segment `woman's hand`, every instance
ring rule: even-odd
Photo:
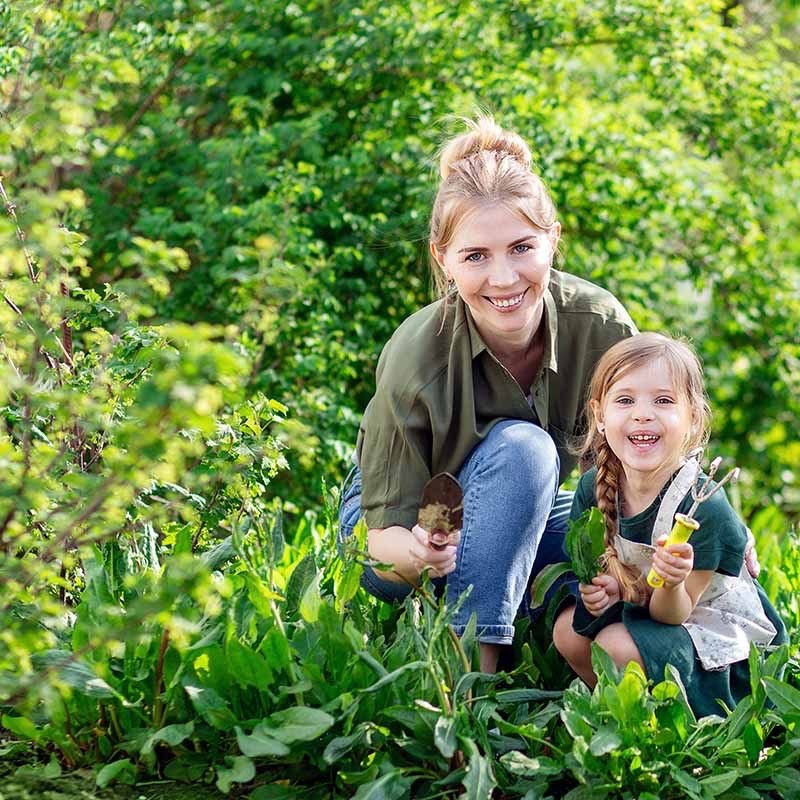
[[[693,549],[690,543],[671,544],[668,550],[663,548],[668,536],[660,536],[656,543],[656,548],[653,558],[653,568],[664,581],[664,588],[673,589],[683,583],[693,570]]]
[[[747,529],[747,538],[744,556],[745,563],[749,573],[753,578],[757,578],[760,573],[761,568],[756,550],[754,537],[749,527]]]
[[[591,585],[579,584],[579,589],[585,608],[596,618],[621,599],[620,587],[616,579],[606,573],[593,577]]]
[[[448,575],[455,569],[456,561],[457,546],[460,539],[460,531],[455,531],[449,535],[447,544],[441,549],[431,546],[429,531],[416,524],[411,530],[411,537],[409,549],[409,555],[412,564],[420,576],[427,569],[431,577],[442,577]]]

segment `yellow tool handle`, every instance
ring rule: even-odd
[[[696,520],[683,514],[676,514],[673,527],[664,545],[665,549],[671,545],[687,542],[694,531],[700,527],[700,523]],[[647,583],[653,588],[660,588],[664,586],[664,581],[652,567],[647,577]]]

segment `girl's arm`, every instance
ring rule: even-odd
[[[694,552],[691,543],[671,544],[668,551],[663,547],[667,537],[662,536],[657,543],[656,551],[653,558],[653,567],[664,580],[664,585],[652,592],[649,602],[649,614],[654,620],[667,624],[682,624],[688,618],[713,576],[713,570],[693,570]]]
[[[714,573],[712,570],[693,571],[684,581],[676,585],[662,587],[654,590],[650,599],[649,608],[651,618],[661,623],[678,625],[683,623],[690,615],[702,594],[708,586]]]

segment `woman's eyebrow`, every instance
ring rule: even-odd
[[[532,233],[513,241],[506,246],[509,247],[513,247],[526,241],[537,237],[538,234]],[[491,249],[484,246],[475,246],[469,246],[459,249],[456,253],[461,253],[469,251],[485,251]]]

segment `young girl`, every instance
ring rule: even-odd
[[[748,658],[750,643],[776,644],[786,640],[785,628],[764,594],[742,566],[747,530],[720,489],[694,513],[700,525],[688,543],[663,546],[677,512],[686,513],[692,503],[690,489],[699,475],[699,463],[693,451],[706,440],[709,415],[699,360],[687,345],[658,334],[646,332],[612,346],[599,361],[590,384],[587,433],[582,455],[594,457],[595,466],[581,477],[571,511],[573,520],[592,505],[602,510],[606,525],[605,569],[587,585],[580,585],[578,602],[560,613],[554,628],[554,644],[576,672],[591,687],[597,682],[591,666],[591,640],[596,641],[620,667],[635,660],[652,680],[662,680],[667,663],[680,672],[693,710],[700,716],[721,712],[720,700],[730,709],[749,691]],[[662,588],[651,590],[644,579],[651,566],[665,580]]]

